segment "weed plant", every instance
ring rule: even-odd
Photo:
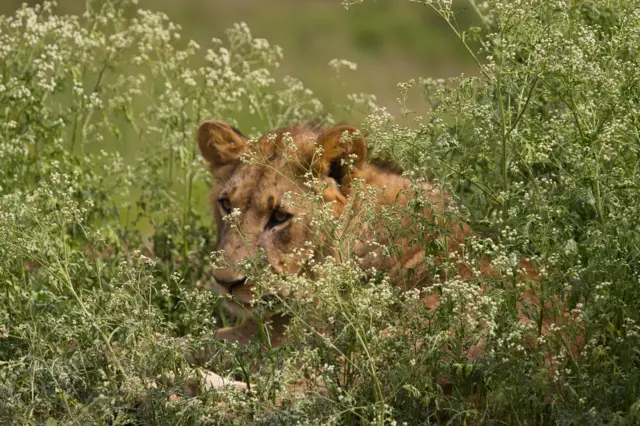
[[[214,40],[206,49],[180,38],[180,30],[165,15],[137,9],[134,0],[89,1],[84,16],[58,16],[51,1],[0,18],[0,423],[5,424],[507,424],[632,424],[640,422],[640,87],[640,3],[636,0],[541,1],[493,0],[469,3],[482,25],[478,28],[459,28],[451,1],[415,1],[439,14],[477,62],[479,77],[457,77],[446,81],[422,78],[399,84],[400,103],[418,87],[432,106],[425,118],[408,110],[396,122],[368,96],[349,95],[345,107],[369,109],[363,126],[374,157],[392,158],[415,183],[428,181],[451,194],[457,207],[443,215],[467,218],[475,234],[451,261],[473,265],[486,258],[502,278],[466,280],[437,262],[443,249],[432,244],[438,227],[418,213],[424,204],[416,184],[414,199],[404,211],[436,279],[428,289],[403,291],[374,270],[363,270],[351,254],[353,217],[335,218],[325,204],[311,193],[303,202],[314,222],[313,248],[326,248],[332,255],[307,259],[315,274],[292,277],[270,277],[248,261],[246,267],[267,292],[276,284],[288,294],[263,312],[278,310],[292,317],[291,344],[272,348],[267,333],[245,346],[215,341],[215,329],[233,323],[210,288],[214,234],[204,203],[210,179],[194,140],[199,122],[210,117],[231,121],[245,111],[257,117],[262,127],[245,130],[252,136],[290,124],[314,119],[333,120],[313,94],[297,79],[275,77],[281,49],[253,36],[244,23],[227,30],[227,41]],[[522,299],[522,286],[512,284],[522,255],[540,271],[540,297],[561,301],[573,320],[536,337],[537,351],[527,344],[527,336],[538,333],[536,307],[528,308],[529,324],[520,323],[515,302]],[[248,392],[229,388],[190,392],[201,367],[250,384]],[[118,153],[101,150],[101,144],[132,132],[149,148],[129,165]],[[385,224],[390,236],[402,236],[395,206],[378,212],[365,201],[357,221]],[[486,339],[485,353],[470,360],[464,350],[480,338]],[[435,291],[444,300],[437,309],[427,309],[418,299]],[[382,257],[399,256],[399,247],[393,243],[374,251]],[[586,342],[579,354],[568,350],[578,338]],[[351,62],[335,60],[334,68],[352,68]],[[366,201],[369,187],[356,189]],[[304,391],[291,390],[304,378]],[[268,314],[257,318],[268,327]]]

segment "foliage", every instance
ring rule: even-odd
[[[263,339],[243,347],[214,341],[214,328],[230,321],[209,289],[213,239],[209,215],[203,213],[209,177],[196,149],[194,133],[200,120],[214,117],[232,121],[243,110],[258,117],[263,127],[249,130],[251,134],[319,116],[332,121],[310,91],[293,77],[273,77],[283,53],[239,24],[227,31],[227,43],[215,39],[206,51],[192,41],[179,48],[180,30],[164,15],[136,9],[134,0],[90,1],[83,17],[57,16],[53,3],[21,8],[12,16],[0,17],[0,278],[0,423],[194,424],[258,424],[535,423],[632,423],[640,421],[640,310],[639,99],[640,4],[635,0],[567,2],[493,0],[469,4],[479,15],[483,28],[460,29],[450,1],[418,1],[440,14],[477,62],[481,76],[399,83],[401,103],[416,86],[433,105],[426,118],[407,111],[402,125],[363,95],[349,95],[352,106],[371,108],[363,124],[375,156],[394,158],[415,182],[428,180],[450,192],[479,235],[470,241],[464,262],[488,261],[506,277],[491,282],[492,291],[479,293],[480,284],[452,275],[424,292],[437,292],[447,302],[430,311],[419,303],[420,292],[400,292],[390,287],[388,278],[360,270],[349,254],[348,221],[336,221],[317,198],[311,201],[323,244],[332,237],[342,263],[329,258],[312,266],[320,279],[288,277],[284,284],[294,293],[315,295],[282,300],[281,310],[294,317],[290,330],[298,343],[274,349]],[[530,329],[515,320],[514,304],[523,289],[508,284],[522,254],[540,269],[543,298],[562,297],[576,322],[539,339],[540,347],[554,349],[553,369],[543,353],[526,349],[525,338]],[[198,351],[210,352],[205,368],[250,383],[249,393],[228,389],[203,391],[194,397],[188,390],[201,365],[186,362]],[[126,164],[117,152],[100,151],[102,141],[132,132],[150,148],[133,164]],[[405,213],[422,231],[415,236],[425,247],[426,261],[434,260],[439,251],[428,241],[435,228],[410,207]],[[464,357],[464,348],[488,332],[486,354],[472,361]],[[578,356],[566,350],[566,340],[582,336],[587,344]],[[288,386],[304,378],[308,384],[304,398]],[[376,218],[365,208],[367,219],[392,222],[391,211]],[[388,223],[391,234],[403,233],[398,224]],[[264,277],[265,286],[282,278]],[[203,66],[193,65],[196,57],[204,57]],[[391,244],[384,255],[397,256]],[[350,62],[334,61],[336,69]],[[363,286],[364,274],[374,276]]]

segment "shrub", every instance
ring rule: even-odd
[[[504,278],[470,282],[454,274],[430,288],[446,301],[433,311],[418,303],[419,292],[396,292],[384,275],[361,271],[346,248],[335,263],[330,258],[313,266],[322,278],[290,277],[284,281],[292,293],[317,295],[323,304],[301,297],[283,300],[279,308],[294,318],[289,330],[297,343],[273,349],[263,338],[243,347],[214,340],[214,328],[231,322],[210,290],[212,233],[204,206],[209,179],[197,152],[194,134],[200,121],[214,117],[234,122],[246,112],[258,119],[252,134],[320,116],[333,122],[313,94],[294,78],[273,76],[283,53],[239,24],[228,30],[226,44],[216,39],[204,53],[196,43],[180,41],[180,30],[164,15],[136,9],[134,0],[91,2],[82,17],[56,15],[53,3],[19,9],[13,16],[0,18],[0,55],[3,61],[0,97],[0,271],[3,296],[0,300],[0,418],[2,423],[195,424],[272,424],[317,423],[339,424],[454,423],[633,423],[640,420],[640,319],[639,132],[640,6],[636,0],[567,2],[493,0],[471,4],[482,27],[460,30],[451,1],[419,1],[439,14],[478,62],[479,77],[410,81],[399,85],[401,102],[417,86],[432,105],[426,118],[408,112],[402,125],[365,97],[350,95],[350,102],[371,108],[363,124],[374,156],[393,158],[416,183],[427,180],[451,193],[476,232],[466,248],[465,263],[488,259]],[[542,299],[562,299],[576,320],[538,339],[541,351],[531,351],[524,341],[527,327],[517,322],[516,303],[523,289],[510,282],[522,254],[540,271]],[[250,383],[250,391],[212,390],[193,396],[187,391],[199,368],[185,361],[198,351],[210,352],[205,368]],[[322,203],[312,198],[312,213],[324,234],[349,241],[348,225],[327,214]],[[134,133],[142,149],[133,165],[100,145]],[[426,263],[441,252],[427,238],[435,229],[409,205],[405,213],[421,231],[414,237],[424,246]],[[487,339],[485,355],[470,361],[462,350],[482,335]],[[306,376],[308,385],[304,397],[287,386]],[[569,351],[570,341],[582,336],[587,344],[578,355]],[[365,209],[365,218],[385,222],[392,216]],[[403,233],[398,224],[388,223],[391,234]],[[391,244],[384,255],[398,256]],[[541,313],[530,311],[534,324]],[[365,272],[373,277],[363,286]]]

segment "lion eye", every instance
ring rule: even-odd
[[[230,213],[232,209],[232,205],[229,199],[227,198],[222,198],[224,199],[219,199],[218,202],[219,204],[225,212],[227,214],[229,214]]]
[[[286,212],[276,209],[278,210],[274,210],[272,214],[268,224],[267,223],[267,227],[272,227],[284,223],[289,220],[292,216],[292,215]]]

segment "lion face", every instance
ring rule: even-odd
[[[214,270],[214,276],[219,294],[231,294],[236,301],[228,304],[234,312],[250,310],[250,303],[253,297],[253,283],[241,270],[247,268],[246,262],[250,260],[255,263],[254,267],[265,268],[276,274],[296,274],[300,267],[294,255],[294,249],[303,247],[305,242],[309,240],[310,227],[306,220],[293,220],[305,215],[303,211],[284,204],[284,194],[297,192],[296,184],[288,177],[268,165],[240,164],[226,182],[221,182],[212,194],[218,233],[216,249],[222,252],[223,259],[222,266]]]
[[[339,215],[345,203],[350,180],[357,169],[363,167],[366,154],[366,143],[353,127],[342,126],[320,133],[300,125],[267,134],[251,145],[244,136],[226,123],[219,121],[205,121],[200,127],[198,137],[199,147],[217,181],[210,194],[217,228],[216,250],[222,252],[222,263],[212,272],[217,292],[222,295],[232,295],[232,299],[225,302],[228,309],[238,316],[246,316],[252,312],[255,295],[255,284],[247,271],[253,268],[266,269],[276,275],[301,273],[301,253],[315,232],[309,212],[314,208],[306,194],[322,192],[322,202],[331,204],[335,214]],[[305,182],[312,174],[320,184],[311,189]],[[345,159],[351,161],[352,167],[345,167]],[[243,161],[245,154],[253,160]],[[272,293],[279,293],[278,289],[271,289]]]

